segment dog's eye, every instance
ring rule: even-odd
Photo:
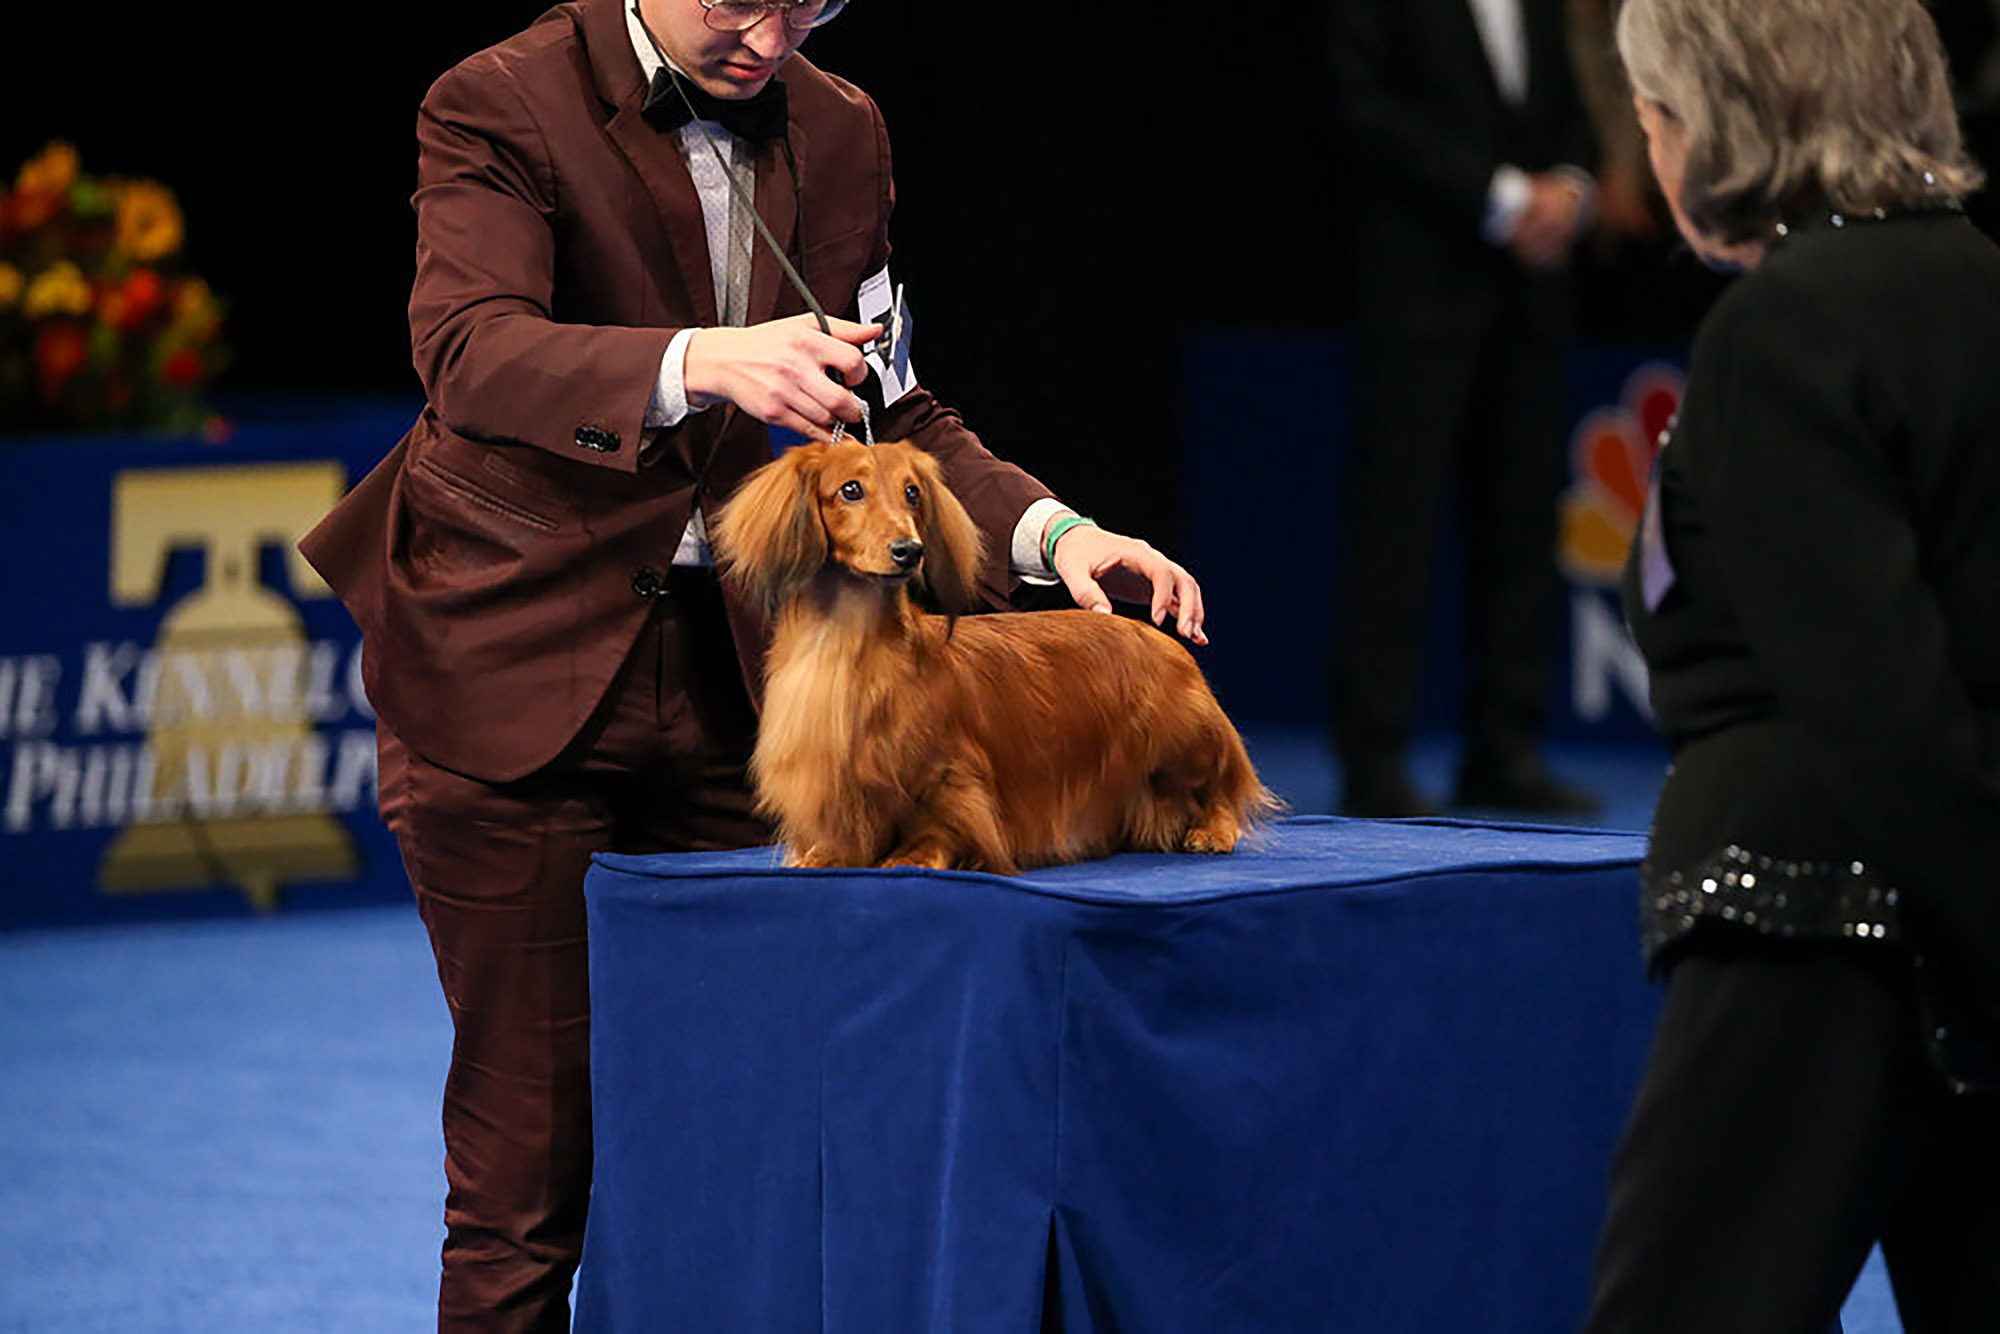
[[[919,506],[921,499],[921,491],[915,483],[907,483],[904,492],[906,503],[913,508]]]
[[[839,493],[843,499],[852,502],[858,502],[865,497],[865,489],[859,481],[849,480],[842,484]]]

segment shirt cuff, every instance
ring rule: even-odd
[[[1494,245],[1504,245],[1511,239],[1521,216],[1530,201],[1532,189],[1528,174],[1511,164],[1502,164],[1495,171],[1490,181],[1481,233]]]
[[[695,328],[684,328],[673,337],[663,355],[644,421],[646,428],[674,427],[692,413],[704,410],[688,404],[685,387],[685,354]]]
[[[1580,234],[1595,223],[1597,216],[1599,193],[1597,182],[1592,174],[1579,166],[1564,163],[1555,165],[1551,170],[1571,182],[1579,192],[1580,198],[1575,231]]]
[[[1030,584],[1046,585],[1058,582],[1043,556],[1041,538],[1051,518],[1072,508],[1052,497],[1045,497],[1032,503],[1024,513],[1014,529],[1010,549],[1010,569]]]

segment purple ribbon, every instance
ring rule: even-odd
[[[1660,480],[1667,446],[1670,442],[1674,424],[1672,420],[1662,433],[1650,473],[1646,500],[1639,533],[1641,590],[1645,607],[1650,612],[1656,611],[1675,580],[1675,573],[1666,548],[1663,529]]]

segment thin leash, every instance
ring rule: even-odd
[[[732,193],[779,264],[783,273],[814,317],[822,334],[832,337],[827,316],[814,295],[773,235],[756,208],[753,197],[743,184],[690,98],[679,73],[651,31],[634,0],[631,12],[668,73],[669,81],[689,113],[690,119],[713,154]],[[867,399],[856,396],[861,405],[863,434],[866,444],[872,447],[875,443]],[[831,443],[839,443],[846,434],[846,423],[837,419],[831,434]],[[830,366],[826,374],[844,389],[849,387]]]

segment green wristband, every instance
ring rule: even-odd
[[[1044,541],[1044,553],[1045,563],[1051,572],[1055,570],[1054,557],[1056,543],[1060,537],[1074,527],[1082,526],[1097,527],[1095,520],[1072,513],[1056,520],[1049,526]]]

